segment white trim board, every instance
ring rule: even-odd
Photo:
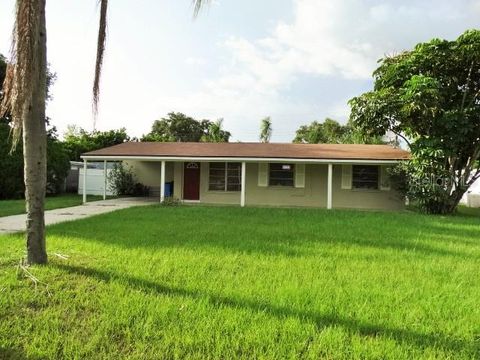
[[[103,160],[109,161],[138,160],[145,161],[193,161],[216,162],[246,162],[253,163],[266,162],[270,163],[279,162],[302,163],[333,164],[395,164],[405,160],[379,160],[357,159],[323,159],[301,158],[263,158],[247,157],[243,158],[239,157],[194,157],[172,156],[105,156],[85,155],[80,157],[87,161]]]

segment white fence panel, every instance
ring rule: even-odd
[[[105,182],[104,179],[104,169],[87,169],[86,187],[87,191],[87,195],[103,195]],[[84,169],[80,169],[79,173],[78,194],[83,194],[83,185]],[[107,190],[106,195],[114,195],[110,190],[110,185],[109,187],[110,182],[108,180],[108,175],[111,170],[107,169],[107,187],[106,185]]]
[[[468,191],[464,195],[461,201],[461,203],[469,207],[476,207],[476,208],[480,207],[480,179],[479,179],[472,184]]]

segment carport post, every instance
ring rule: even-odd
[[[327,199],[327,209],[332,209],[332,187],[333,169],[333,164],[329,163],[328,166],[328,180]]]
[[[165,161],[162,161],[161,164],[161,172],[160,191],[160,202],[163,202],[165,198]]]
[[[87,161],[88,160],[84,159],[84,163],[83,180],[83,203],[86,203],[87,201],[86,184],[87,186]]]
[[[106,200],[106,196],[107,188],[106,190],[107,184],[107,162],[108,161],[104,160],[104,183],[103,196],[103,200]]]
[[[246,164],[247,163],[243,162],[241,164],[241,195],[240,206],[243,207],[245,206],[245,202],[246,188],[245,190],[246,181],[245,176],[246,178]]]

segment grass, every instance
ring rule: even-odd
[[[82,203],[82,196],[77,194],[64,194],[56,196],[50,196],[46,198],[45,209],[49,210],[74,206],[81,205]],[[19,199],[17,200],[0,200],[0,217],[21,214],[25,213],[25,199]],[[103,199],[103,196],[88,195],[88,201],[95,201]]]
[[[44,283],[36,286],[28,279],[16,274],[16,265],[24,253],[22,236],[18,235],[0,236],[0,358],[37,359],[43,358],[222,359],[240,358],[365,359],[480,359],[480,218],[473,215],[444,217],[413,214],[303,209],[274,209],[194,206],[166,207],[154,206],[127,209],[78,221],[48,227],[49,265],[32,267],[30,271]],[[69,255],[67,260],[56,257],[54,253]]]

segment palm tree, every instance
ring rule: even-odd
[[[12,40],[12,52],[3,86],[3,98],[0,107],[0,117],[9,113],[13,121],[13,149],[23,134],[24,174],[26,209],[27,213],[26,230],[27,254],[27,264],[43,264],[47,262],[45,231],[44,211],[46,180],[46,128],[45,117],[47,78],[46,43],[46,31],[45,10],[46,0],[17,0],[16,4],[15,21]],[[100,16],[95,71],[93,87],[93,111],[95,120],[98,108],[100,88],[100,78],[106,41],[106,32],[108,0],[99,0],[100,6]],[[194,16],[197,16],[201,8],[208,0],[193,0]]]
[[[270,140],[272,133],[272,123],[270,117],[265,117],[265,118],[261,120],[260,135],[260,141],[264,143],[268,143]]]
[[[26,224],[27,263],[47,263],[44,224],[44,206],[46,182],[46,133],[45,112],[47,72],[46,47],[45,0],[17,0],[12,45],[13,52],[11,60],[7,66],[7,71],[3,90],[4,94],[0,109],[0,117],[10,112],[13,123],[13,149],[23,133],[24,175],[27,218]]]
[[[202,137],[201,141],[206,142],[213,142],[217,143],[222,142],[228,142],[230,137],[231,137],[231,133],[223,129],[223,118],[221,118],[214,122],[210,122],[207,131],[207,133],[203,136]]]

